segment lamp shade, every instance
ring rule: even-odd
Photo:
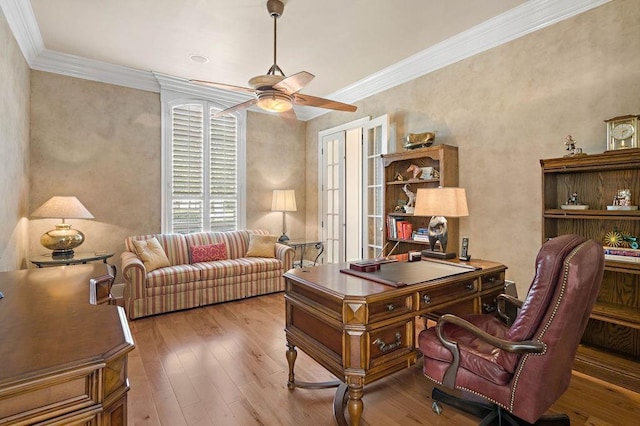
[[[421,216],[463,217],[469,215],[465,189],[456,187],[441,187],[437,188],[417,188],[414,215]]]
[[[94,219],[94,217],[75,196],[53,196],[46,202],[31,214],[32,217],[45,218],[56,218],[65,219],[69,218],[86,219]]]
[[[285,190],[273,190],[272,206],[271,209],[273,211],[297,211],[296,203],[295,198],[295,190],[291,189]]]

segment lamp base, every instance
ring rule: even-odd
[[[69,249],[65,250],[54,250],[52,253],[52,258],[55,259],[69,259],[73,257],[74,255],[74,250],[72,249]]]
[[[281,243],[289,241],[290,239],[287,235],[283,233],[279,238],[278,241],[279,242]]]
[[[60,258],[72,257],[74,252],[73,249],[81,245],[84,241],[84,235],[81,231],[71,228],[70,224],[63,223],[55,225],[55,229],[49,231],[42,235],[40,242],[44,247],[53,251],[52,256],[59,259]]]
[[[450,252],[440,252],[429,250],[422,250],[421,254],[422,254],[423,257],[441,259],[451,259],[456,257],[456,253]]]

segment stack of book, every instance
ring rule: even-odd
[[[413,231],[411,222],[394,217],[388,216],[387,219],[388,238],[404,240],[411,240],[412,238]]]
[[[613,247],[603,246],[605,257],[605,259],[614,261],[640,263],[640,249],[623,248],[617,247]]]
[[[428,242],[429,242],[428,233],[428,229],[426,228],[420,228],[414,233],[413,238],[415,241]]]

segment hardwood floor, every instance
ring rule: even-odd
[[[130,322],[137,348],[129,355],[129,372],[131,388],[128,399],[128,420],[130,425],[269,425],[333,425],[332,404],[334,389],[289,391],[286,386],[288,369],[285,357],[284,315],[284,299],[282,293],[140,319]],[[362,425],[454,425],[458,426],[475,425],[479,422],[446,406],[440,417],[431,411],[430,394],[433,384],[422,375],[420,361],[415,365],[394,375],[365,386]],[[572,425],[629,425],[640,419],[640,395],[575,372],[569,389],[552,408],[552,412],[564,412],[570,415]],[[299,350],[295,378],[305,381],[325,381],[335,379],[330,374]]]

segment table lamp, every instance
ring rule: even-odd
[[[273,211],[279,211],[283,212],[283,231],[282,235],[278,239],[279,242],[284,242],[289,240],[289,238],[286,234],[286,212],[297,211],[295,197],[295,190],[291,189],[285,190],[273,190],[272,206],[271,209]]]
[[[42,235],[40,242],[44,247],[53,251],[52,256],[57,258],[68,257],[72,257],[74,253],[73,249],[81,245],[84,241],[84,235],[81,231],[71,228],[70,224],[65,223],[65,219],[93,219],[94,217],[82,204],[75,196],[54,196],[46,202],[31,214],[32,217],[43,218],[59,218],[63,221],[56,225],[54,229],[49,231]]]
[[[422,256],[434,258],[447,259],[456,257],[455,252],[448,253],[446,250],[448,238],[447,232],[447,221],[445,217],[459,217],[468,216],[468,210],[466,198],[466,193],[464,188],[451,187],[440,187],[436,188],[421,188],[417,189],[414,213],[414,216],[432,216],[428,228],[430,250],[422,250]],[[439,240],[442,252],[435,251],[435,245]]]

